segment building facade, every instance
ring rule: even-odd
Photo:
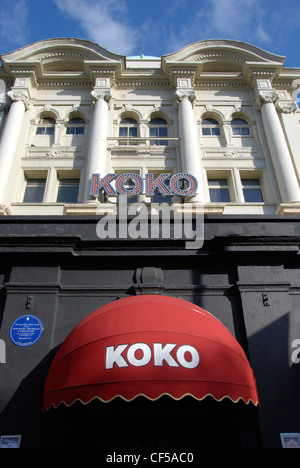
[[[300,320],[299,316],[300,164],[300,112],[295,101],[300,85],[300,68],[284,68],[285,58],[244,43],[224,40],[213,40],[194,43],[175,53],[158,58],[146,56],[128,57],[113,54],[91,42],[77,39],[52,39],[39,42],[3,56],[0,70],[1,122],[0,159],[1,339],[5,353],[1,365],[1,435],[21,434],[22,447],[82,446],[117,447],[177,447],[181,440],[194,449],[201,443],[205,447],[281,447],[280,433],[299,433],[299,360]],[[187,397],[175,401],[164,396],[153,403],[142,397],[126,403],[120,398],[104,404],[94,400],[88,405],[61,405],[55,410],[43,411],[43,391],[50,365],[57,350],[72,330],[95,310],[119,299],[136,297],[141,295],[177,298],[207,310],[229,330],[247,355],[256,379],[259,405],[206,398],[199,400]],[[168,235],[163,235],[164,219],[159,220],[154,234],[133,219],[140,211],[165,202],[173,206]],[[40,320],[42,333],[34,344],[20,345],[12,336],[12,327],[16,320],[26,314]],[[175,236],[176,220],[186,212],[197,227],[197,215],[201,212],[201,242],[187,245],[187,236]],[[126,198],[126,234],[122,235],[120,215],[123,194]],[[150,428],[162,413],[161,434],[155,438]],[[114,434],[114,428],[126,421],[130,430]],[[201,426],[196,433],[190,430],[201,420]],[[84,437],[88,427],[96,436]],[[138,436],[135,431],[136,424],[144,428]],[[106,423],[98,427],[99,417]],[[133,422],[127,423],[129,413]]]

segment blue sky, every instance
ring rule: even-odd
[[[151,55],[160,56],[174,52],[191,43],[206,39],[222,38],[238,40],[256,45],[271,52],[287,57],[285,66],[300,67],[299,43],[300,39],[300,0],[152,0],[148,2],[138,0],[1,0],[0,9],[0,55],[6,53],[43,39],[57,37],[76,37],[90,40],[115,53],[123,55]]]

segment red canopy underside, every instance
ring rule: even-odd
[[[225,326],[208,312],[188,302],[179,299],[163,296],[144,295],[119,300],[102,307],[88,316],[78,324],[61,345],[50,367],[44,390],[44,408],[57,407],[61,402],[69,406],[77,400],[87,403],[96,398],[106,403],[119,396],[128,402],[141,395],[154,401],[165,394],[175,399],[180,399],[188,395],[200,400],[210,395],[218,401],[228,397],[234,402],[242,400],[246,403],[259,404],[253,372],[242,348]],[[112,356],[111,366],[108,365],[108,355]],[[166,351],[161,355],[157,354],[157,349]]]

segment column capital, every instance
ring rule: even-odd
[[[29,107],[29,99],[27,93],[26,93],[23,91],[12,90],[7,93],[7,94],[10,100],[14,102],[23,102],[26,111]]]
[[[291,100],[289,101],[285,101],[277,102],[276,106],[279,111],[287,114],[294,113],[297,111],[298,107],[295,101]]]
[[[99,90],[95,89],[91,91],[91,93],[92,99],[94,103],[101,99],[102,99],[107,102],[109,102],[112,97],[111,91],[109,90]]]
[[[178,105],[183,99],[187,99],[193,104],[196,98],[196,95],[194,91],[192,90],[176,90],[175,94],[176,104]]]
[[[271,89],[269,90],[263,90],[265,91],[259,90],[257,92],[257,107],[259,111],[261,107],[264,104],[271,103],[275,104],[279,98],[279,96],[277,92],[275,90]]]

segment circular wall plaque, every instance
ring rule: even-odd
[[[37,317],[30,315],[24,315],[15,320],[10,329],[10,337],[13,343],[18,346],[25,347],[30,346],[36,343],[40,338],[42,334],[43,330],[43,326],[41,322]]]

